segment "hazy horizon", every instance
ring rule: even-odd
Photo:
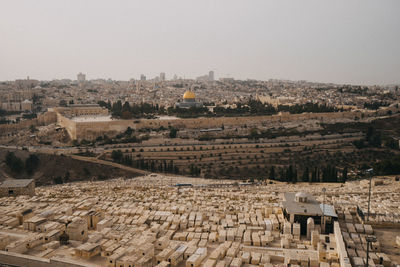
[[[54,1],[49,0],[29,1],[13,1],[3,0],[0,5],[3,12],[0,18],[0,80],[24,79],[29,75],[32,79],[47,80],[68,78],[75,79],[78,72],[86,73],[88,79],[99,78],[121,80],[138,79],[141,73],[152,78],[164,71],[170,80],[174,74],[188,78],[195,78],[214,70],[216,78],[225,77],[262,80],[275,79],[302,80],[330,83],[371,85],[376,84],[400,84],[400,15],[400,1],[341,0],[333,1],[310,0],[300,1],[232,1],[225,0],[181,1],[175,0],[143,1]]]

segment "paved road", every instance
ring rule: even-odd
[[[120,164],[113,162],[97,159],[98,158],[80,156],[74,155],[70,155],[70,157],[75,159],[88,162],[105,165],[114,167],[133,172],[140,174],[145,175],[149,174],[150,172],[139,169],[134,168]]]

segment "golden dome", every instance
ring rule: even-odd
[[[183,96],[183,99],[195,99],[195,95],[194,93],[190,91],[186,91]]]

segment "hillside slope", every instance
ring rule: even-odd
[[[0,149],[0,181],[11,177],[21,179],[34,178],[37,185],[53,184],[56,180],[58,181],[69,182],[87,180],[100,180],[121,177],[125,177],[129,178],[137,176],[141,174],[129,170],[123,169],[113,166],[108,166],[96,163],[84,161],[65,156],[53,155],[36,153],[40,161],[37,170],[31,175],[29,175],[24,168],[19,172],[12,172],[5,163],[5,159],[7,152],[11,150]],[[24,162],[30,153],[28,151],[12,150],[18,158],[19,157]]]

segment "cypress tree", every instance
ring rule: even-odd
[[[275,170],[274,166],[272,166],[270,167],[269,178],[270,180],[274,180],[275,178]]]
[[[309,169],[310,168],[306,167],[303,173],[302,180],[304,182],[308,182],[309,180]]]

